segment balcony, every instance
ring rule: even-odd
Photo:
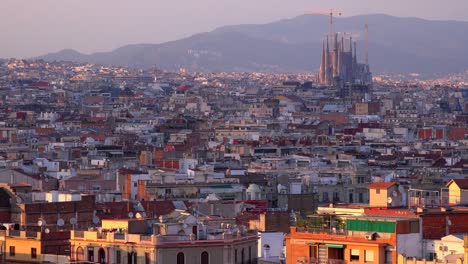
[[[320,260],[316,258],[310,257],[297,257],[296,262],[296,264],[317,264],[321,263],[334,264],[344,264],[348,263],[344,260],[340,259],[327,259],[324,261]]]
[[[313,228],[297,227],[297,231],[295,232],[302,232],[320,234],[327,234],[346,235],[347,233],[347,231],[343,229],[339,229],[333,228],[329,229],[321,228]]]
[[[247,232],[243,234],[216,234],[218,235],[211,234],[207,234],[206,239],[198,239],[193,236],[185,235],[172,235],[156,236],[156,244],[169,243],[175,243],[188,241],[192,241],[192,243],[204,243],[208,241],[223,243],[228,242],[239,239],[240,240],[255,238],[255,239],[259,238],[257,232],[253,231],[251,232]]]

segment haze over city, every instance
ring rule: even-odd
[[[75,264],[468,264],[468,21],[466,0],[291,0],[133,0],[0,0],[0,263]]]
[[[220,26],[240,24],[265,23],[297,16],[307,12],[328,12],[332,8],[341,11],[345,17],[363,14],[381,13],[396,16],[443,20],[467,20],[468,1],[462,0],[441,1],[437,0],[351,0],[295,0],[291,1],[277,0],[220,0],[177,1],[145,0],[136,1],[116,0],[82,0],[78,1],[48,0],[33,1],[25,0],[2,0],[0,4],[0,30],[2,37],[0,44],[0,58],[26,58],[70,48],[86,53],[101,51],[109,51],[128,44],[143,43],[159,43],[182,38],[201,32],[210,31]]]

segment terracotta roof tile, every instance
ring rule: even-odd
[[[369,184],[368,188],[371,189],[387,189],[391,187],[396,184],[393,182],[376,182]]]
[[[468,189],[468,179],[452,179],[447,185],[447,187],[453,182],[457,184],[457,186],[458,186],[462,189]]]

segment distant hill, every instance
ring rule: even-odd
[[[286,19],[267,24],[251,25],[225,26],[208,33],[201,33],[180,40],[159,44],[139,44],[125,46],[109,52],[103,52],[86,55],[73,50],[66,50],[37,57],[49,61],[63,60],[67,61],[86,62],[142,68],[155,67],[171,70],[175,70],[181,67],[199,71],[261,71],[284,72],[305,72],[318,71],[321,43],[328,31],[328,17],[320,15],[303,15],[290,19]],[[339,32],[352,32],[358,43],[359,60],[364,60],[364,24],[369,24],[369,33],[370,37],[369,54],[371,69],[379,73],[420,73],[426,75],[452,73],[468,69],[468,22],[448,21],[432,21],[414,18],[402,18],[376,14],[335,19],[335,30]]]

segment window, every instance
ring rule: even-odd
[[[201,264],[209,264],[209,256],[208,252],[205,251],[201,253]]]
[[[359,203],[363,203],[364,201],[363,197],[363,193],[359,193]]]
[[[351,249],[350,252],[350,260],[353,261],[359,261],[359,249]]]
[[[94,248],[90,247],[88,249],[88,261],[94,262]]]
[[[84,261],[85,259],[84,255],[84,251],[82,247],[78,247],[76,250],[76,260],[80,261]]]
[[[9,255],[11,256],[15,256],[15,246],[10,246],[9,248],[10,254]]]
[[[235,249],[234,254],[234,263],[236,263],[237,264],[238,260],[238,251],[239,250]]]
[[[334,194],[333,201],[336,202],[340,201],[339,193],[338,192],[334,192]]]
[[[386,251],[385,256],[385,263],[392,263],[392,251]]]
[[[252,262],[252,248],[253,247],[249,246],[249,251],[248,264],[251,264]]]
[[[100,248],[98,252],[98,262],[103,264],[106,263],[106,257],[105,250],[102,248]]]
[[[32,259],[36,259],[37,257],[37,249],[35,248],[31,248],[31,257]]]
[[[241,263],[244,264],[245,256],[245,252],[243,248],[241,251]]]
[[[309,248],[309,257],[314,260],[318,259],[318,246],[316,245],[310,245]]]
[[[185,264],[185,258],[184,253],[180,252],[177,254],[177,264]]]
[[[151,256],[149,252],[145,252],[145,264],[150,264],[151,262]]]
[[[370,250],[365,250],[365,262],[374,262],[374,251]]]
[[[328,192],[324,192],[322,195],[322,201],[324,202],[328,202],[329,201]]]
[[[130,252],[126,255],[128,255],[128,264],[137,264],[137,253],[135,252]]]
[[[116,264],[121,264],[121,251],[119,250],[117,251],[116,252]]]

